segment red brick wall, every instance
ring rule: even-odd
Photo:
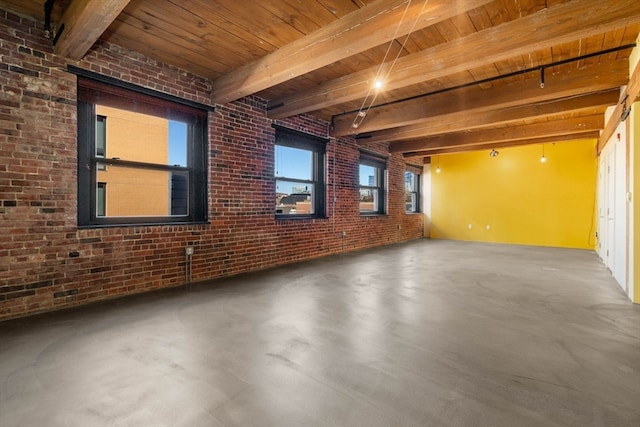
[[[404,214],[404,161],[400,155],[389,156],[388,216],[360,217],[358,209],[358,146],[352,138],[331,139],[327,147],[327,219],[274,220],[273,146],[275,131],[266,115],[265,101],[250,97],[228,105],[218,105],[209,116],[209,225],[148,226],[78,229],[76,189],[76,77],[66,71],[67,61],[52,54],[51,42],[42,37],[42,24],[0,9],[0,210],[0,320],[96,300],[184,284],[186,279],[185,246],[194,246],[192,281],[201,281],[331,254],[387,244],[422,237],[423,216]],[[76,66],[208,105],[210,97],[210,81],[113,45],[99,44]],[[308,115],[277,122],[278,124],[326,138],[329,124]],[[387,155],[387,147],[383,144],[365,148]]]

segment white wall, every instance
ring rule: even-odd
[[[626,123],[622,121],[601,153],[598,163],[599,167],[598,174],[599,179],[598,190],[598,233],[599,237],[598,246],[598,252],[605,265],[610,269],[614,278],[631,299],[629,291],[627,260],[629,245],[627,234],[628,208],[627,203],[627,146]],[[608,118],[613,107],[607,113]]]

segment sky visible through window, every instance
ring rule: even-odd
[[[276,178],[290,178],[304,180],[312,180],[312,167],[313,155],[312,151],[277,145],[275,147],[275,174]],[[305,185],[304,183],[285,181],[278,179],[276,193],[291,194],[300,191]]]
[[[169,165],[176,165],[186,167],[187,165],[187,125],[186,123],[169,120]]]
[[[359,186],[376,186],[375,177],[375,168],[372,166],[360,164],[359,169]]]

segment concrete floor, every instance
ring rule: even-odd
[[[493,426],[640,426],[640,307],[629,303],[594,253],[588,251],[424,240],[327,258],[179,290],[171,290],[67,311],[0,323],[0,426],[11,426],[174,426]]]

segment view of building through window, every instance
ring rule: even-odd
[[[367,212],[374,212],[378,210],[379,199],[378,188],[378,173],[376,167],[364,164],[360,164],[359,167],[360,203],[360,211]]]
[[[275,147],[276,207],[276,214],[314,214],[313,197],[314,193],[313,170],[313,151],[280,145],[276,145]]]
[[[405,212],[419,212],[419,183],[420,175],[416,173],[409,171],[405,171]]]
[[[188,215],[188,197],[189,175],[183,171],[164,168],[158,166],[187,167],[187,124],[151,115],[100,105],[96,105],[96,157],[105,161],[97,163],[96,215],[110,217]],[[131,163],[110,164],[109,159],[126,161]]]

